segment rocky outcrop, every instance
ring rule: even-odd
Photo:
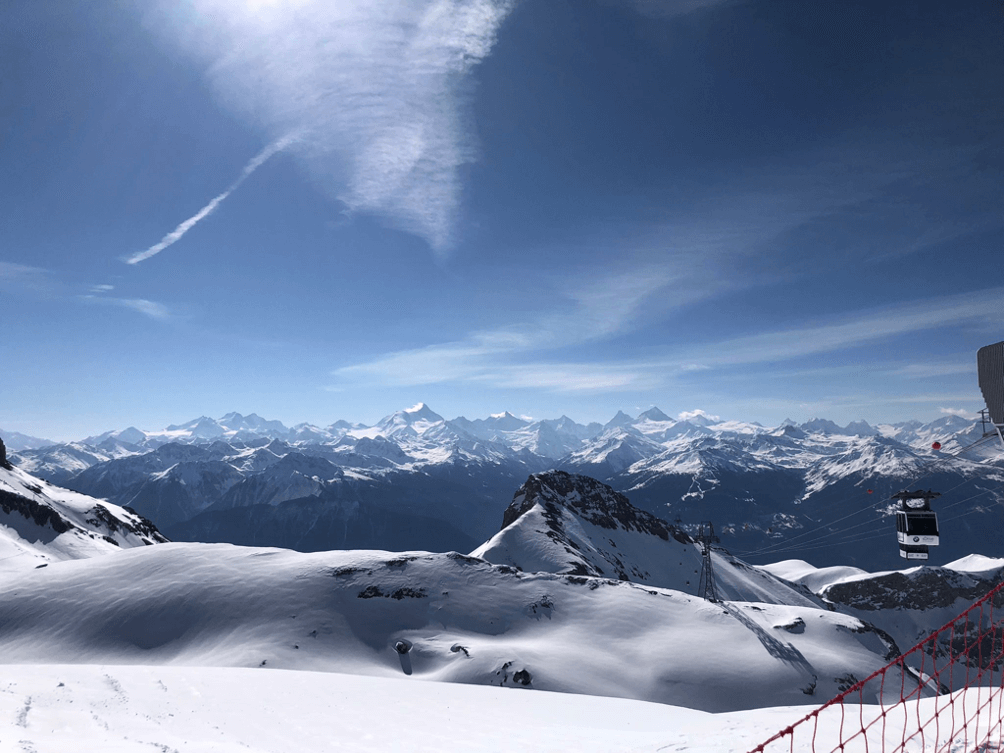
[[[666,541],[671,537],[682,543],[691,543],[691,539],[686,533],[651,514],[634,507],[625,496],[606,485],[590,477],[559,471],[550,471],[531,475],[516,493],[512,502],[503,513],[503,530],[539,503],[543,507],[546,519],[560,531],[560,508],[568,508],[585,521],[605,529],[635,531],[654,535]]]
[[[74,524],[61,515],[50,506],[15,493],[0,488],[0,509],[5,514],[17,514],[41,527],[49,528],[56,534],[60,534],[75,528]]]
[[[851,609],[865,611],[894,610],[917,610],[921,611],[950,607],[961,601],[972,602],[982,597],[999,584],[1004,574],[1004,569],[982,574],[961,573],[947,568],[927,567],[915,571],[893,572],[837,583],[827,587],[819,594],[823,599],[841,609]],[[1003,593],[995,604],[1004,603]]]
[[[6,448],[3,442],[2,438],[0,438],[0,468],[8,469],[9,470],[13,468],[7,459],[7,453]]]
[[[593,478],[561,471],[532,474],[519,489],[504,514],[502,530],[470,554],[498,565],[512,567],[527,572],[547,572],[574,578],[617,580],[678,590],[692,594],[698,593],[702,563],[702,549],[686,531],[632,505],[625,496]],[[722,599],[794,605],[817,608],[822,604],[818,597],[794,585],[742,562],[717,547],[712,553],[717,591]]]

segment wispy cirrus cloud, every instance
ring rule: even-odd
[[[271,157],[278,152],[284,149],[295,140],[295,136],[286,136],[271,144],[256,155],[246,164],[238,178],[233,181],[227,189],[215,197],[194,215],[185,220],[158,242],[146,249],[124,257],[123,261],[131,265],[137,264],[158,254],[180,240],[190,230],[203,219],[208,216],[244,182],[248,177]]]
[[[158,302],[140,298],[122,298],[91,294],[80,297],[86,302],[123,308],[137,312],[155,320],[164,321],[171,319],[173,315],[168,307]]]
[[[15,263],[0,261],[0,291],[15,293],[16,292],[28,292],[38,295],[45,295],[53,293],[58,285],[49,270],[39,267]]]
[[[476,333],[460,341],[394,352],[369,361],[343,367],[332,374],[343,383],[363,382],[401,386],[464,382],[489,384],[500,387],[535,387],[555,391],[616,391],[654,388],[681,374],[746,366],[793,362],[884,341],[915,332],[974,323],[1004,323],[1004,313],[999,312],[999,302],[1004,299],[1004,288],[995,288],[961,296],[951,296],[846,315],[828,323],[765,332],[749,336],[706,343],[698,347],[683,347],[632,360],[555,360],[554,350],[590,341],[589,329],[580,323],[563,326],[578,318],[586,322],[600,311],[606,297],[600,297],[593,311],[586,305],[559,317],[543,317],[516,330]],[[631,306],[621,301],[611,311],[618,313],[596,337],[602,339],[632,327],[632,315],[653,291],[640,286]]]
[[[370,361],[340,368],[332,374],[344,382],[374,381],[397,385],[418,385],[457,381],[472,381],[512,387],[540,387],[545,389],[577,391],[639,387],[653,383],[631,366],[607,364],[566,363],[538,358],[549,351],[606,339],[630,329],[641,308],[653,295],[671,288],[680,281],[679,274],[668,266],[644,265],[632,269],[610,272],[604,280],[559,284],[546,296],[561,302],[557,310],[545,313],[532,320],[497,329],[476,332],[461,340],[394,352]],[[679,301],[688,300],[681,290]]]
[[[974,356],[965,361],[951,362],[920,363],[908,364],[890,370],[889,374],[893,376],[917,379],[935,378],[955,374],[963,374],[970,373],[975,374],[977,370]]]
[[[1004,312],[1000,312],[1000,303],[1004,298],[1004,287],[960,295],[929,299],[919,302],[876,309],[856,315],[844,316],[831,323],[780,330],[744,337],[720,341],[712,345],[690,350],[684,358],[687,362],[717,367],[783,361],[851,348],[884,340],[909,333],[954,326],[968,322],[989,322],[1004,323]]]
[[[393,225],[423,237],[438,254],[446,254],[455,240],[461,188],[458,168],[475,159],[477,151],[467,112],[470,91],[469,71],[490,53],[499,28],[514,0],[418,0],[400,3],[310,0],[288,3],[234,2],[230,0],[196,0],[196,17],[182,21],[173,4],[169,7],[167,30],[188,50],[210,63],[209,78],[225,104],[254,120],[275,137],[297,131],[296,153],[330,193],[346,204],[349,211],[380,215]]]

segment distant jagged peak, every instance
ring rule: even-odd
[[[115,440],[135,445],[140,443],[147,439],[147,434],[134,426],[130,426],[125,429],[112,434]]]
[[[290,452],[291,448],[287,442],[279,439],[271,439],[264,447],[271,452],[277,455],[283,455]]]
[[[640,432],[634,427],[630,425],[625,426],[619,425],[615,425],[604,429],[601,433],[589,441],[587,445],[608,444],[612,441],[625,440],[643,442],[657,447],[657,444],[647,439],[645,435]]]
[[[867,437],[877,436],[880,432],[864,420],[850,422],[844,429],[845,434]]]
[[[582,426],[563,413],[558,419],[543,420],[541,423],[559,431],[569,431]]]
[[[845,429],[841,427],[831,420],[815,417],[812,418],[798,426],[807,432],[819,434],[842,435],[848,434]]]
[[[166,427],[166,431],[172,432],[184,430],[192,430],[200,426],[212,425],[216,425],[216,421],[207,416],[203,415],[197,418],[181,424],[173,424]]]
[[[638,421],[665,422],[672,421],[672,419],[657,407],[653,405],[653,407],[639,414]]]
[[[331,424],[326,427],[327,430],[332,432],[340,430],[347,430],[363,428],[365,425],[340,419]],[[303,425],[297,425],[298,427]]]
[[[347,445],[353,448],[356,453],[363,455],[369,455],[397,460],[405,460],[409,458],[402,448],[394,441],[381,436],[376,437],[344,438],[338,445]]]
[[[605,431],[617,427],[626,427],[632,425],[636,420],[622,410],[618,410],[617,414],[602,427]]]
[[[972,419],[955,414],[949,414],[931,422],[926,426],[933,429],[954,431],[967,429],[975,425],[979,419]]]
[[[257,433],[284,433],[289,430],[280,420],[267,420],[255,413],[245,415],[235,412],[231,412],[220,418],[216,423],[230,431],[241,432],[241,431]]]
[[[588,425],[582,425],[564,414],[557,419],[548,419],[538,422],[536,425],[545,426],[561,434],[569,435],[580,441],[587,439],[602,430],[602,425],[595,423],[591,423]]]
[[[57,444],[53,441],[48,439],[36,437],[9,430],[0,429],[0,433],[6,438],[6,446],[9,452],[17,452],[21,450],[48,447]]]
[[[443,417],[434,412],[425,402],[420,402],[409,408],[404,409],[402,413],[408,415],[415,420],[442,421]]]
[[[507,411],[499,413],[491,414],[488,419],[484,420],[484,425],[500,431],[514,431],[530,425],[531,422],[515,416]]]
[[[644,532],[665,539],[673,535],[674,527],[654,516],[633,506],[626,497],[609,486],[590,477],[556,470],[531,475],[519,489],[503,515],[503,530],[537,505],[554,509],[567,508],[586,521],[601,528]]]
[[[425,402],[419,402],[409,408],[397,411],[385,417],[376,426],[383,428],[403,425],[430,424],[446,421],[443,417],[436,413]]]
[[[809,435],[806,431],[789,420],[785,420],[778,428],[769,434],[776,436],[799,439],[804,439]]]

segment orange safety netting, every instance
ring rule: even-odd
[[[894,660],[752,750],[756,752],[773,751],[1002,751],[1004,693],[1004,582],[945,625]]]

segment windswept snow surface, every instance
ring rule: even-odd
[[[821,702],[831,697],[848,672],[862,678],[885,663],[888,646],[857,619],[813,607],[740,603],[713,604],[677,591],[597,578],[521,572],[463,555],[361,551],[310,553],[216,544],[172,543],[0,575],[0,615],[17,617],[0,624],[0,656],[8,663],[61,663],[190,665],[322,671],[536,689],[645,700],[711,711]],[[400,641],[410,650],[401,655],[395,648]]]
[[[304,671],[234,668],[91,665],[7,665],[0,688],[0,751],[190,752],[285,751],[322,752],[559,752],[604,751],[747,752],[810,712],[812,707],[783,707],[715,714],[639,701],[503,688],[465,686]],[[986,703],[985,689],[958,693],[952,706],[943,697],[926,699],[888,717],[885,725],[871,729],[867,746],[861,738],[852,739],[846,751],[889,751],[909,735],[917,736],[905,750],[921,751],[919,729],[931,750],[976,751],[992,715],[982,714],[978,730],[970,720],[968,740],[958,735],[950,742],[948,731],[962,729],[962,712]],[[818,751],[837,749],[843,712],[845,737],[857,732],[845,721],[872,718],[882,709],[873,704],[824,710],[814,732],[811,724],[796,728],[793,747],[788,737],[770,744],[765,751],[807,750],[814,733]],[[949,707],[935,722],[934,705]]]
[[[747,751],[810,710],[801,707],[714,714],[646,702],[515,689],[429,683],[424,681],[270,669],[93,665],[7,665],[0,686],[0,749],[5,751],[204,752],[260,751],[347,752],[443,751],[448,752],[536,751],[557,752],[600,751]]]

